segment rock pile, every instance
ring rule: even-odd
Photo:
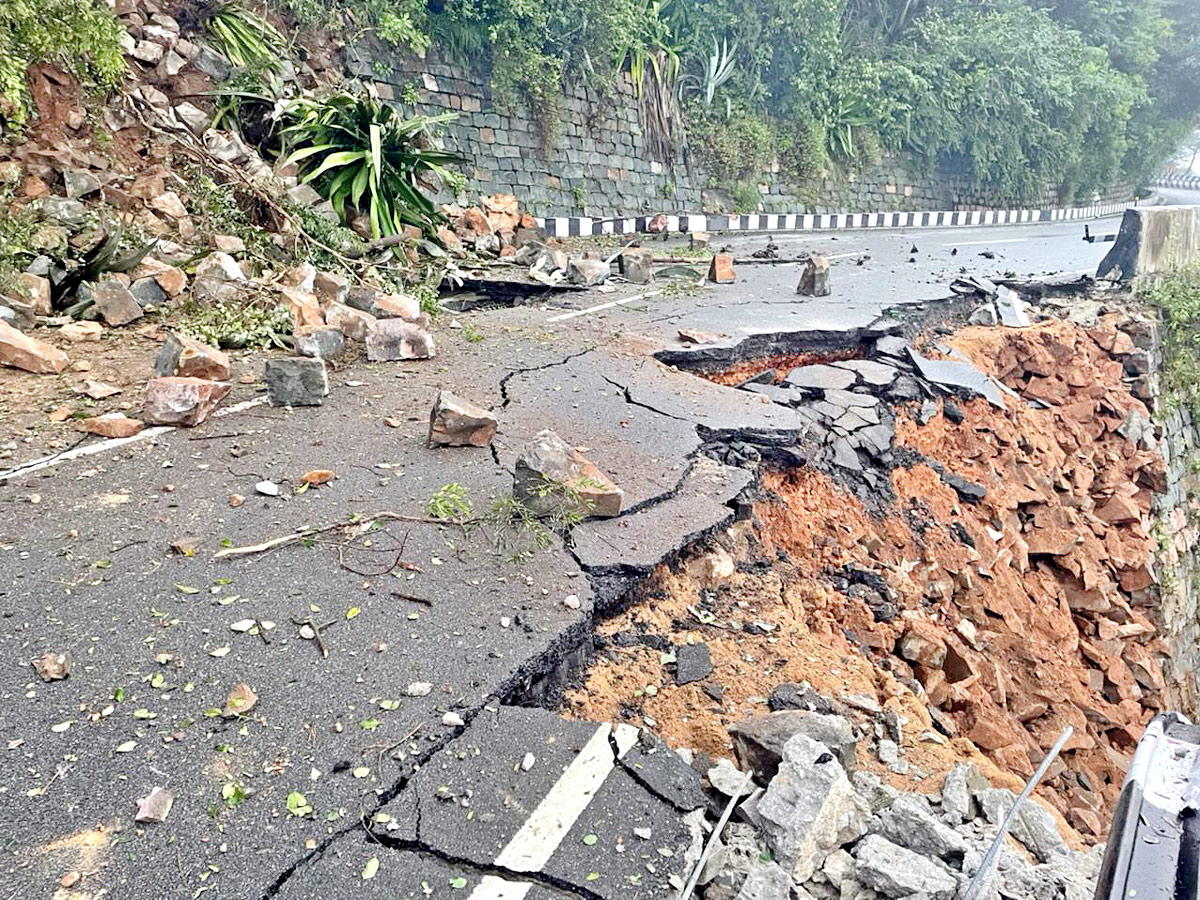
[[[1011,791],[993,788],[972,764],[962,764],[946,775],[939,794],[901,793],[870,773],[847,770],[842,760],[855,757],[856,727],[845,717],[777,712],[738,727],[740,733],[768,734],[780,741],[777,757],[742,759],[762,787],[738,803],[734,819],[719,837],[699,879],[704,900],[898,900],[915,897],[946,900],[962,895],[993,840],[997,826],[1016,799]],[[1092,896],[1103,848],[1081,853],[1072,851],[1059,832],[1052,815],[1034,800],[1023,805],[983,897],[1044,898],[1048,900],[1086,900]],[[707,772],[709,784],[725,803],[744,779],[726,763]]]

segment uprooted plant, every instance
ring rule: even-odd
[[[286,113],[291,122],[282,133],[290,151],[287,162],[299,165],[305,183],[312,183],[331,204],[344,223],[361,215],[367,218],[372,236],[377,239],[401,233],[407,224],[430,234],[445,219],[422,190],[423,182],[434,188],[433,179],[453,184],[459,181],[448,167],[460,161],[456,154],[435,148],[430,130],[451,120],[454,114],[404,119],[396,109],[367,96],[341,91],[324,98],[299,97],[290,104]]]

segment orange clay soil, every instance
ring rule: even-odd
[[[1131,412],[1148,413],[1123,385],[1120,356],[1134,349],[1110,318],[1090,333],[1059,321],[1023,330],[968,328],[949,342],[1015,390],[1050,404],[1043,410],[1014,399],[1003,412],[978,399],[961,405],[967,418],[959,425],[939,414],[923,427],[898,410],[896,441],[988,490],[980,504],[965,503],[927,464],[893,471],[893,514],[873,519],[851,495],[818,471],[764,474],[761,486],[775,498],[755,504],[755,517],[716,538],[716,547],[660,568],[640,591],[640,601],[599,629],[606,636],[630,630],[665,636],[674,644],[703,640],[709,647],[715,669],[706,681],[678,687],[656,649],[613,647],[598,657],[583,687],[567,698],[570,713],[597,719],[651,721],[670,744],[730,756],[728,725],[766,709],[765,698],[778,683],[803,680],[836,701],[842,694],[867,693],[905,717],[904,750],[911,767],[908,777],[887,773],[860,743],[861,763],[906,789],[937,790],[943,773],[961,759],[990,760],[984,771],[996,784],[1019,785],[1068,723],[1076,732],[1039,793],[1083,835],[1103,837],[1130,755],[1145,724],[1163,706],[1161,661],[1167,652],[1146,612],[1156,596],[1151,569],[1154,546],[1147,525],[1152,490],[1162,490],[1166,471],[1158,450],[1139,449],[1115,431]],[[834,590],[832,574],[847,567],[880,576],[879,590]],[[938,743],[932,718],[956,737]],[[899,615],[877,623],[872,608],[886,614],[889,603]],[[776,626],[767,633],[742,628],[754,621]],[[703,686],[724,688],[718,703]]]
[[[858,355],[856,351],[848,350],[839,352],[813,353],[815,352],[780,355],[746,361],[719,372],[697,373],[703,377],[718,384],[729,386],[741,384],[769,370],[773,371],[773,381],[777,383],[783,380],[794,368],[810,365],[854,358]]]

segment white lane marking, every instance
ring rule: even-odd
[[[623,758],[638,741],[638,729],[622,723],[614,729],[607,722],[600,725],[589,740],[525,822],[496,858],[495,865],[517,872],[536,872],[542,870],[604,782],[614,765],[610,736],[616,744],[618,758]],[[485,876],[471,893],[468,900],[522,900],[532,887],[531,883],[510,881],[494,876]]]
[[[531,882],[520,882],[508,881],[493,875],[488,875],[483,877],[471,894],[468,900],[522,900],[533,886]]]
[[[984,245],[997,244],[1005,244],[1031,241],[1031,238],[1013,238],[1011,239],[1004,239],[966,242],[944,243],[943,246],[948,247],[960,247]]]
[[[167,426],[147,428],[131,437],[106,439],[97,443],[79,447],[60,454],[49,455],[0,473],[0,482],[17,477],[31,474],[67,461],[82,458],[117,449],[123,446],[158,437],[177,429]],[[217,418],[243,411],[261,405],[268,399],[264,396],[241,402],[229,407],[216,410],[211,417]]]
[[[653,291],[596,305],[588,308],[554,316],[547,319],[546,323],[553,323],[569,320],[581,316],[656,296],[662,293],[662,291]]]

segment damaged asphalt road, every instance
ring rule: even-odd
[[[851,258],[833,266],[833,297],[815,301],[795,297],[796,266],[739,269],[739,284],[617,307],[551,327],[545,307],[524,307],[487,314],[484,342],[426,363],[351,366],[336,373],[325,407],[292,411],[259,407],[2,483],[0,496],[9,506],[0,571],[7,588],[0,598],[4,765],[0,777],[7,812],[0,865],[17,896],[48,894],[66,873],[80,872],[84,888],[123,897],[313,897],[351,889],[368,896],[421,896],[425,883],[469,897],[486,879],[511,877],[460,824],[461,803],[437,800],[416,834],[396,836],[388,821],[411,825],[404,799],[452,757],[462,786],[498,805],[489,850],[512,837],[545,784],[547,760],[512,778],[548,735],[584,732],[551,716],[492,734],[487,727],[529,713],[504,706],[556,696],[591,633],[594,590],[611,603],[630,578],[734,514],[729,502],[750,481],[748,470],[715,461],[705,448],[740,441],[759,449],[796,442],[805,424],[791,410],[657,365],[648,353],[677,346],[676,329],[691,328],[729,336],[823,330],[856,334],[898,301],[946,297],[942,275],[953,272],[948,248],[910,265],[911,235],[841,234],[836,242],[802,240],[833,255],[841,243],[867,246],[873,259],[859,268]],[[557,546],[518,564],[497,553],[484,531],[396,521],[341,548],[337,536],[239,559],[214,559],[215,552],[386,510],[417,516],[442,485],[461,484],[478,512],[509,492],[513,457],[533,433],[548,426],[579,447],[626,492],[625,517],[583,525],[574,548]],[[615,767],[602,783],[604,816],[577,826],[523,897],[608,896],[625,873],[590,848],[611,846],[605,823],[644,814],[665,842],[644,896],[658,896],[692,840],[680,816]],[[424,445],[429,409],[440,387],[497,411],[501,425],[493,449],[429,450]],[[1078,241],[1077,228],[987,229],[981,239],[1046,238],[1007,246],[1005,267],[1046,271],[1081,268],[1104,250]],[[159,785],[176,798],[165,823],[135,825],[135,803]],[[74,657],[69,678],[44,684],[28,662],[64,650]],[[259,699],[248,714],[227,718],[220,713],[237,684],[248,683]],[[320,467],[337,474],[329,484],[295,493],[302,474]],[[972,240],[962,228],[917,242]],[[276,499],[255,492],[264,479],[282,486]],[[366,887],[362,878],[373,856],[380,864]],[[187,542],[194,555],[171,551],[172,542]],[[446,756],[466,741],[465,759]]]

